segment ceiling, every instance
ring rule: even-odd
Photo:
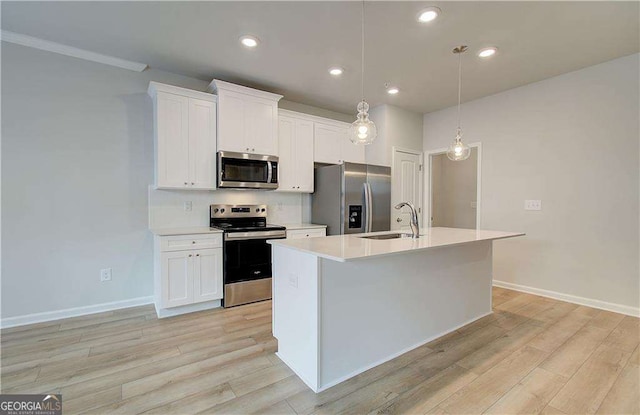
[[[205,80],[217,78],[282,94],[288,100],[353,114],[360,97],[360,2],[12,2],[2,1],[2,29],[121,58],[145,63],[152,67]],[[421,2],[366,2],[366,50],[365,95],[371,106],[387,103],[418,112],[428,112],[454,105],[457,98],[457,58],[450,51],[459,44],[468,44],[469,50],[463,57],[463,102],[637,52],[640,44],[639,2]],[[434,4],[442,10],[440,18],[426,25],[416,22],[417,11]],[[257,49],[249,50],[240,46],[238,40],[243,34],[253,34],[262,41]],[[500,52],[491,59],[482,60],[474,54],[480,47],[496,45]],[[330,76],[327,69],[335,65],[347,69],[339,79]],[[387,82],[399,87],[401,92],[394,96],[387,95],[383,84]]]

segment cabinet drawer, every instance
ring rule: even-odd
[[[194,249],[217,248],[222,247],[222,234],[196,234],[192,235],[183,235],[160,237],[160,249],[162,252],[187,250]]]
[[[315,228],[313,229],[303,229],[293,230],[287,231],[287,239],[299,239],[317,237],[322,237],[326,236],[326,229],[322,228]]]

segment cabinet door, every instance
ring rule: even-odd
[[[357,145],[352,143],[348,136],[348,129],[343,131],[344,137],[341,141],[341,148],[342,160],[347,162],[358,163],[365,163],[365,145]]]
[[[222,249],[209,249],[193,251],[194,257],[194,288],[193,303],[215,300],[223,298],[223,280]]]
[[[341,141],[345,138],[343,130],[336,126],[319,123],[315,123],[314,130],[314,158],[315,162],[335,164],[339,164],[342,162],[341,151]]]
[[[279,119],[279,127],[278,131],[279,139],[278,191],[295,191],[297,178],[296,177],[295,142],[296,120],[293,118],[281,116]]]
[[[245,121],[246,123],[245,106],[245,100],[244,95],[228,91],[220,90],[218,97],[218,134],[217,136],[218,150],[225,151],[245,152],[248,147],[246,144]]]
[[[156,186],[160,188],[184,188],[189,185],[188,132],[188,98],[167,93],[158,92],[157,96],[155,117],[157,132],[156,130],[157,139]]]
[[[190,170],[189,181],[191,188],[215,190],[216,183],[216,104],[213,102],[189,98],[189,110],[188,114],[189,122],[189,166]]]
[[[294,156],[296,164],[295,172],[296,182],[296,190],[301,192],[310,193],[314,192],[314,126],[312,121],[297,120],[296,125],[295,145],[294,147],[295,151]]]
[[[263,155],[278,155],[278,147],[277,124],[278,120],[277,111],[277,104],[273,101],[256,97],[246,96],[245,107],[245,136],[246,152]]]
[[[162,307],[167,308],[176,307],[193,303],[193,255],[192,251],[178,251],[176,252],[161,253],[161,279]]]

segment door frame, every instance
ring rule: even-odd
[[[425,214],[424,217],[429,219],[423,222],[429,228],[431,228],[432,196],[431,197],[432,183],[432,176],[431,172],[432,168],[432,156],[437,155],[444,154],[447,152],[447,148],[438,148],[440,149],[429,150],[424,152],[425,169],[423,167],[425,188],[424,210]],[[481,206],[482,208],[481,200],[482,190],[481,186],[482,158],[482,147],[481,142],[474,142],[469,144],[469,147],[477,149],[477,172],[476,217],[476,229],[481,229]]]
[[[425,159],[422,151],[396,146],[392,146],[391,175],[391,201],[393,201],[393,197],[395,193],[393,183],[394,177],[394,169],[396,158],[396,153],[399,152],[407,153],[415,155],[419,157],[418,191],[418,199],[420,202],[421,206],[418,206],[418,213],[419,223],[424,223],[423,218],[424,220],[423,212],[425,211],[424,206],[424,196],[423,189],[425,165],[424,161]],[[392,213],[394,208],[392,204],[391,209]]]

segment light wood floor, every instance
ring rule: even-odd
[[[635,318],[497,288],[494,292],[494,314],[375,368],[317,395],[307,388],[274,354],[278,344],[271,334],[271,303],[267,302],[225,310],[214,310],[158,321],[152,307],[143,307],[2,330],[2,393],[62,393],[64,413],[169,413],[353,414],[432,413],[457,414],[487,413],[602,414],[640,413],[640,321]]]

